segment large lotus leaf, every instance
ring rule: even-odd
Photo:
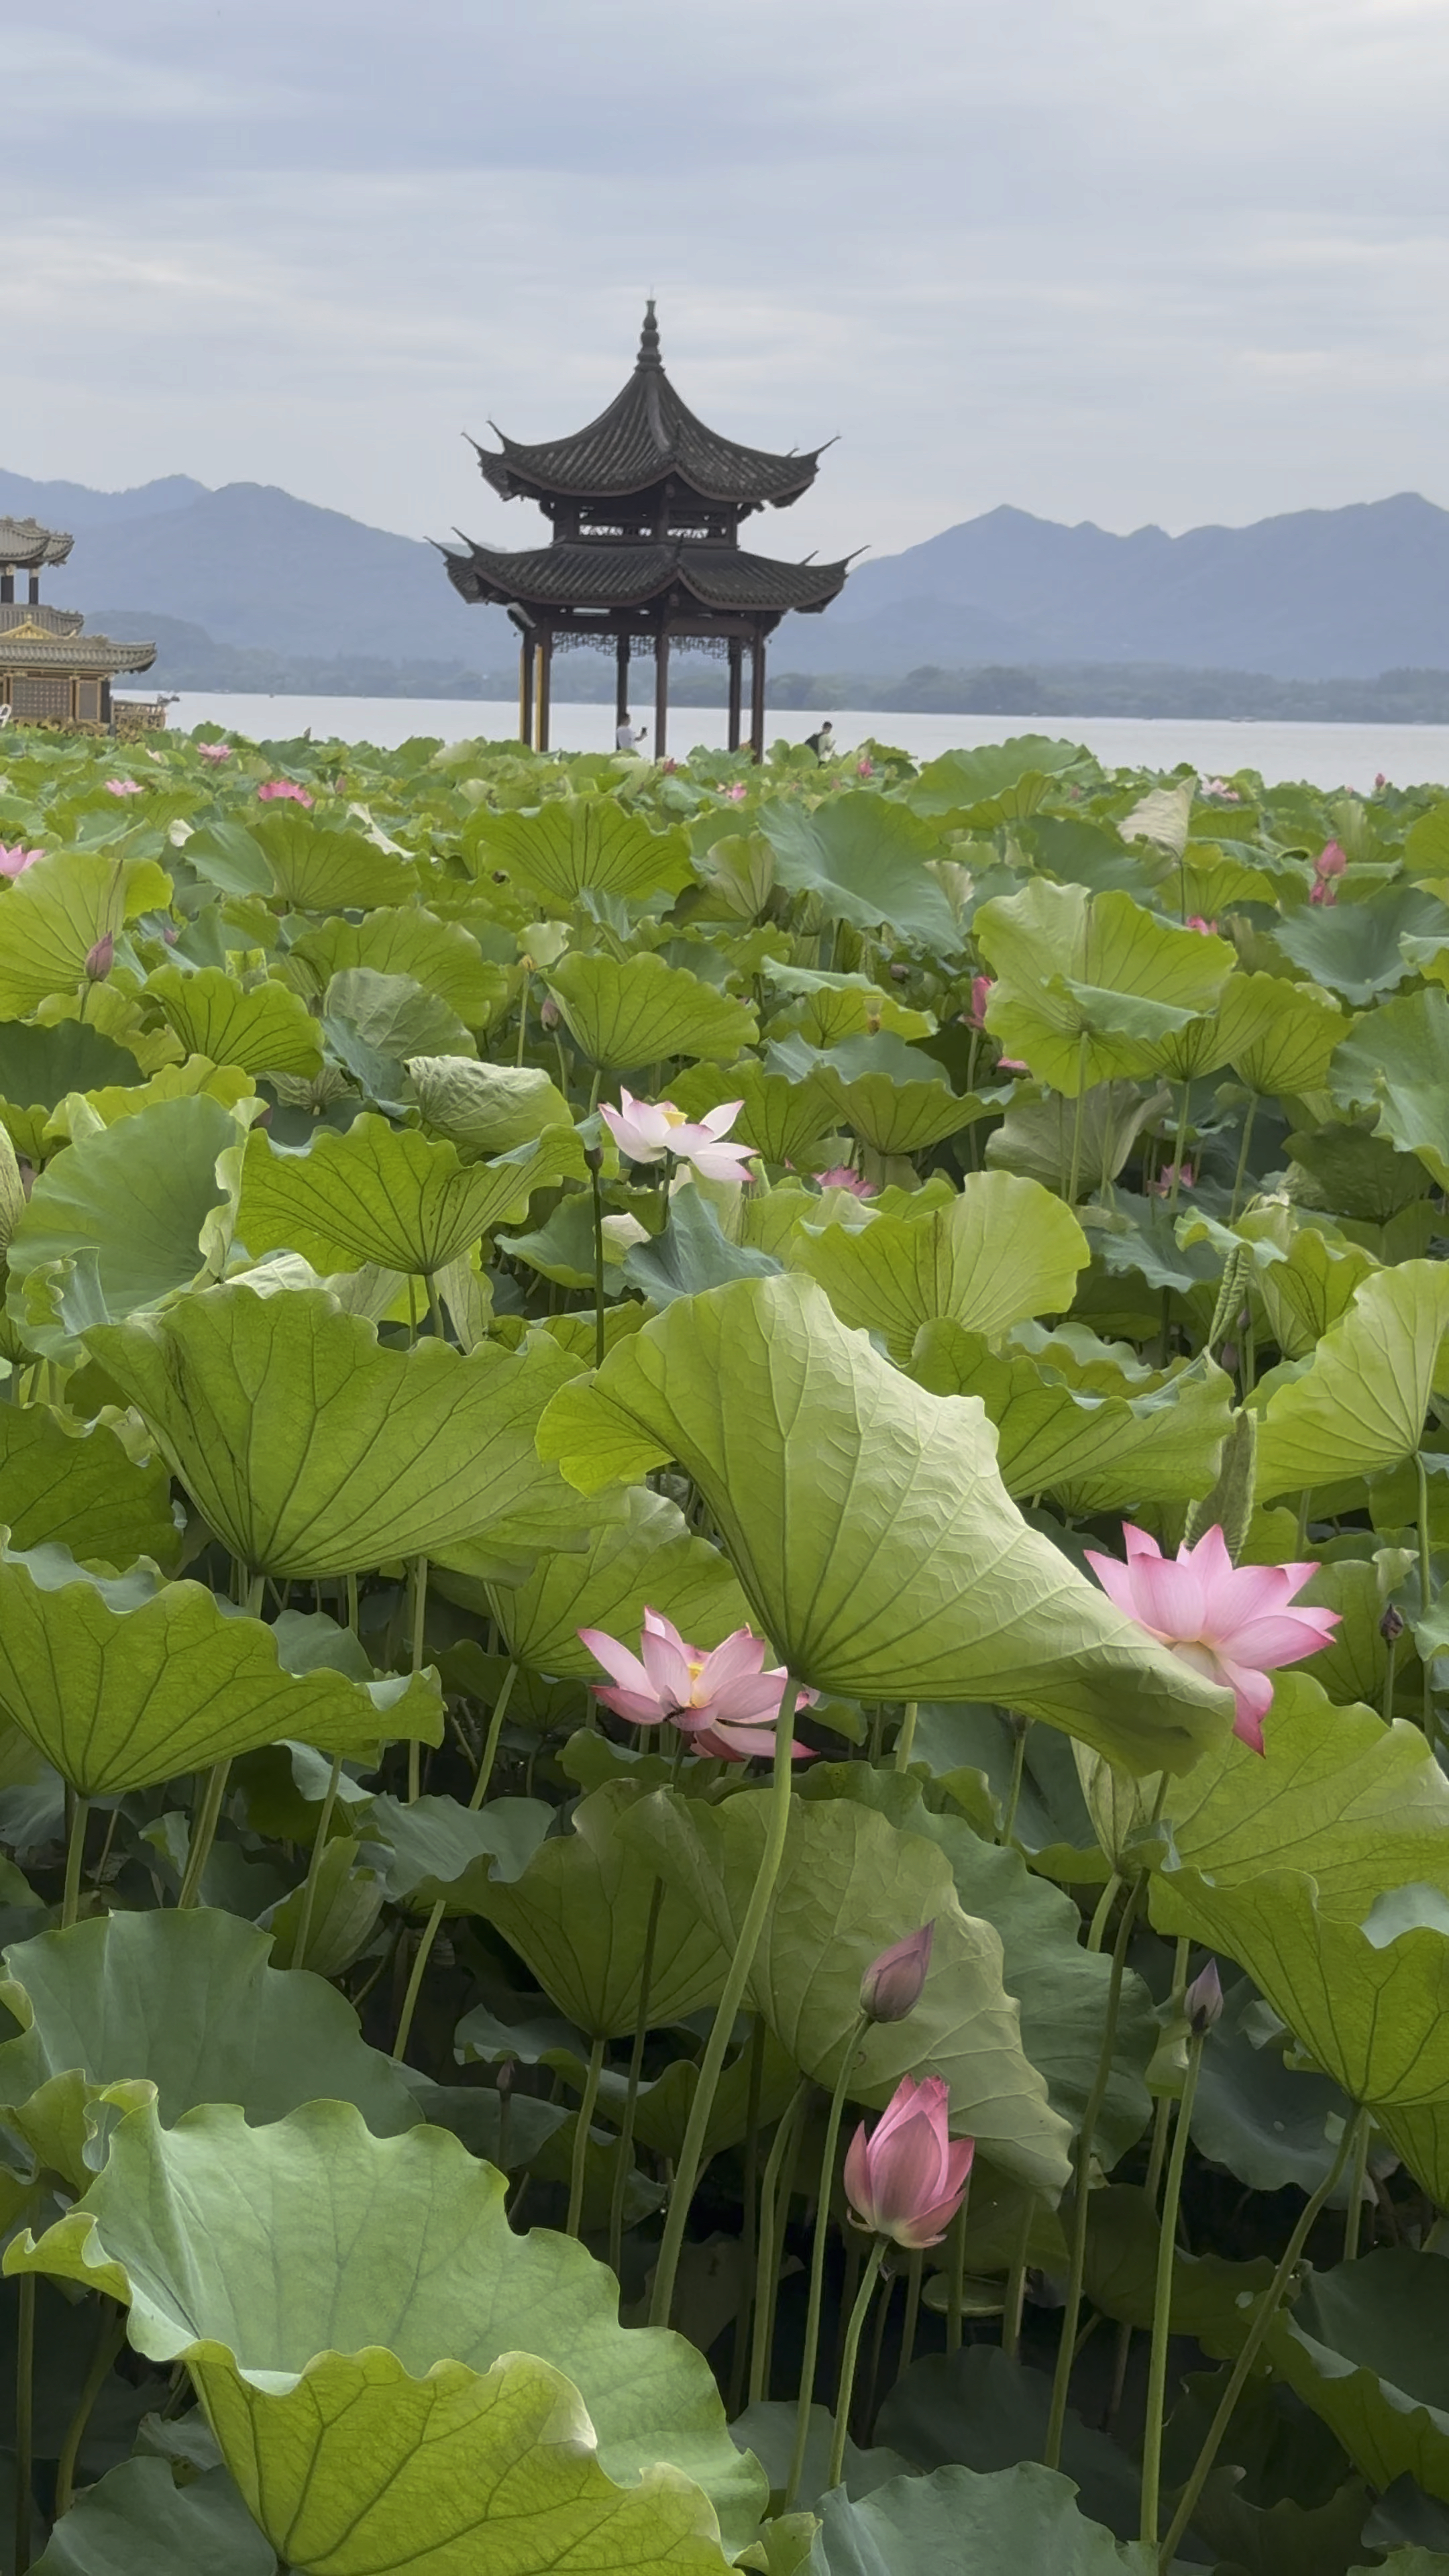
[[[529,1798],[494,1798],[476,1811],[447,1796],[420,1796],[408,1805],[386,1795],[373,1801],[367,1821],[371,1857],[378,1857],[372,1837],[380,1837],[388,1856],[377,1865],[387,1896],[425,1910],[440,1902],[452,1913],[471,1911],[473,1894],[494,1874],[508,1881],[521,1874],[551,1826],[554,1811],[541,1800]]]
[[[782,1265],[771,1253],[728,1239],[711,1202],[696,1185],[689,1185],[672,1198],[669,1224],[661,1233],[627,1248],[622,1267],[624,1281],[660,1310],[678,1297],[690,1297],[740,1278],[776,1275]]]
[[[219,1157],[241,1145],[243,1131],[226,1105],[204,1093],[160,1103],[67,1147],[38,1177],[8,1246],[9,1310],[27,1339],[52,1356],[69,1354],[74,1333],[89,1325],[143,1312],[220,1266],[225,1256],[229,1183],[218,1175]]]
[[[507,2515],[508,2570],[552,2570],[569,2561],[606,2571],[658,2566],[719,2571],[718,2542],[697,2490],[708,2495],[732,2555],[749,2540],[766,2495],[758,2465],[733,2447],[709,2367],[680,2336],[618,2325],[616,2280],[575,2241],[537,2229],[516,2237],[506,2223],[504,2179],[435,2125],[379,2140],[349,2104],[317,2102],[266,2128],[249,2128],[238,2109],[207,2105],[167,2132],[148,2108],[117,2124],[107,2165],[81,2205],[40,2241],[12,2244],[5,2261],[104,2289],[130,2307],[130,2340],[153,2361],[187,2360],[233,2476],[281,2555],[318,2576],[415,2569],[429,2576],[476,2576],[491,2519]]]
[[[1144,1087],[1124,1080],[1096,1086],[1081,1097],[1081,1129],[1077,1130],[1078,1103],[1034,1085],[1021,1085],[1014,1095],[983,1095],[1008,1100],[1001,1123],[986,1140],[986,1165],[1007,1168],[1040,1180],[1065,1199],[1075,1163],[1079,1197],[1116,1178],[1124,1167],[1143,1128],[1167,1110],[1170,1097],[1164,1084],[1151,1094]]]
[[[1416,1154],[1441,1189],[1449,1187],[1449,997],[1436,986],[1399,998],[1363,1016],[1335,1051],[1326,1077],[1333,1096],[1343,1107],[1377,1108],[1377,1133],[1407,1153]]]
[[[1350,1004],[1365,1005],[1402,982],[1414,970],[1400,945],[1405,939],[1432,940],[1437,947],[1449,943],[1449,911],[1427,890],[1399,883],[1377,888],[1363,899],[1328,907],[1305,907],[1273,926],[1274,944],[1315,983],[1340,993]]]
[[[197,1910],[110,1914],[8,1946],[0,2002],[21,2026],[20,2036],[0,2043],[0,2115],[24,2137],[42,2166],[63,2174],[78,2193],[87,2187],[87,2108],[108,2085],[154,2085],[159,2116],[167,2127],[201,2102],[235,2102],[254,2123],[280,2119],[303,2102],[325,2097],[354,2103],[376,2135],[399,2135],[423,2115],[394,2062],[363,2042],[353,2009],[321,1975],[270,1967],[271,1936],[225,1911]]]
[[[612,1783],[597,1790],[574,1810],[570,1833],[543,1842],[519,1877],[478,1888],[473,1901],[525,1960],[543,1990],[590,2038],[631,2031],[637,2018],[654,1878],[640,1863],[638,1848],[620,1828],[635,1798],[629,1783]],[[648,2020],[653,2028],[675,2023],[715,2001],[723,1984],[731,1952],[718,1926],[691,1904],[689,1892],[669,1886],[661,1904],[649,1991]]]
[[[99,1126],[110,1127],[139,1115],[155,1104],[205,1093],[231,1110],[256,1098],[254,1079],[236,1065],[217,1066],[207,1057],[193,1055],[180,1062],[164,1063],[142,1081],[109,1083],[98,1089],[66,1094],[45,1122],[42,1153],[48,1157],[59,1143],[81,1141]],[[261,1103],[245,1115],[255,1116]]]
[[[512,1656],[532,1669],[561,1678],[602,1680],[597,1661],[578,1639],[579,1628],[599,1628],[629,1644],[637,1639],[646,1605],[668,1618],[691,1643],[710,1649],[749,1620],[749,1608],[725,1556],[691,1532],[676,1505],[640,1485],[628,1490],[623,1518],[596,1531],[584,1552],[544,1554],[522,1584],[490,1587],[489,1605]]]
[[[362,967],[387,978],[404,977],[428,988],[472,1031],[484,1030],[505,1002],[510,988],[510,970],[482,957],[476,938],[461,924],[442,921],[429,911],[409,907],[371,910],[358,922],[337,914],[304,931],[292,944],[288,958],[308,970],[320,995],[334,975]]]
[[[641,815],[626,810],[614,796],[551,799],[533,814],[481,811],[465,835],[465,844],[482,865],[504,868],[524,884],[567,906],[586,891],[634,899],[659,891],[675,894],[692,881],[689,836],[677,826],[657,833]]]
[[[156,971],[149,979],[145,991],[157,1003],[168,1025],[191,1054],[202,1055],[219,1065],[235,1065],[252,1073],[285,1072],[307,1077],[321,1069],[322,1051],[319,1030],[297,993],[271,978],[246,988],[223,970],[212,968],[188,971],[173,963]]]
[[[140,1081],[140,1068],[135,1056],[88,1022],[69,1019],[47,1027],[28,1022],[0,1021],[0,1116],[19,1152],[37,1165],[44,1158],[47,1117],[69,1093]]]
[[[1210,2033],[1203,2052],[1192,2117],[1192,2139],[1202,2154],[1256,2192],[1276,2192],[1293,2185],[1306,2196],[1328,2180],[1352,2105],[1336,2085],[1295,2063],[1295,2042],[1276,2020],[1264,2031],[1260,2000],[1249,1978],[1229,1982],[1222,2019]]]
[[[955,747],[924,766],[905,791],[910,809],[928,816],[948,813],[997,797],[1031,774],[1049,778],[1082,763],[1086,757],[1080,745],[1058,738],[1027,733],[997,744],[968,749]]]
[[[607,1071],[647,1068],[676,1057],[731,1060],[758,1038],[755,1016],[749,1005],[679,967],[671,967],[652,954],[638,952],[619,961],[604,953],[567,954],[547,975],[548,988],[578,1045],[593,1064]]]
[[[171,1505],[169,1471],[158,1456],[138,1465],[115,1432],[102,1421],[87,1425],[48,1405],[0,1405],[0,1526],[8,1530],[11,1545],[25,1551],[55,1542],[64,1545],[74,1557],[126,1567],[143,1554],[165,1565],[173,1560],[181,1543]]]
[[[1154,1062],[1154,1040],[1169,1032],[1164,1010],[1178,1028],[1185,1018],[1212,1012],[1236,960],[1228,942],[1166,924],[1121,891],[1090,898],[1083,888],[1051,885],[1038,879],[1016,896],[995,898],[975,916],[974,935],[998,982],[988,1005],[987,1025],[1011,1053],[1025,1057],[1035,1075],[1071,1097],[1115,1075],[1142,1072]],[[1123,1004],[1148,1004],[1147,1014],[1122,1011]]]
[[[144,912],[170,906],[172,882],[152,859],[120,859],[95,851],[71,850],[28,867],[5,891],[0,954],[0,1019],[21,1019],[52,995],[73,995],[83,979],[86,957],[103,934],[119,935],[127,922]]]
[[[324,997],[322,1031],[330,1051],[369,1097],[397,1106],[404,1087],[403,1065],[414,1056],[436,1052],[472,1053],[474,1045],[471,1033],[446,1002],[412,977],[381,974],[369,968],[343,969],[332,977]]]
[[[573,1115],[567,1101],[544,1068],[501,1064],[456,1056],[421,1056],[408,1059],[408,1086],[420,1109],[427,1129],[463,1150],[469,1160],[480,1154],[497,1155],[529,1144],[549,1127],[570,1127]]]
[[[533,1435],[541,1410],[576,1365],[544,1336],[516,1356],[487,1343],[467,1356],[429,1336],[409,1352],[380,1346],[375,1329],[318,1289],[266,1298],[238,1285],[195,1294],[165,1315],[95,1332],[90,1343],[106,1371],[143,1415],[205,1519],[242,1563],[284,1580],[360,1571],[410,1553],[470,1558],[485,1538],[506,1555],[562,1544],[597,1519],[536,1452]]]
[[[55,2525],[48,2545],[33,2565],[33,2576],[200,2576],[275,2576],[276,2558],[270,2543],[253,2519],[227,2471],[214,2467],[178,2487],[166,2460],[140,2457],[121,2462],[94,2486],[86,2489]]]
[[[928,1325],[918,1334],[910,1361],[911,1376],[935,1394],[979,1396],[998,1432],[998,1471],[1012,1496],[1053,1493],[1072,1517],[1193,1499],[1211,1491],[1232,1414],[1232,1381],[1210,1361],[1188,1363],[1162,1385],[1138,1395],[1082,1392],[1026,1352],[993,1353],[982,1336],[946,1320]]]
[[[943,855],[939,834],[903,808],[866,791],[852,791],[811,809],[798,800],[767,801],[760,809],[759,822],[774,851],[778,881],[793,892],[814,894],[827,918],[848,921],[864,931],[886,927],[948,956],[959,951],[960,932],[947,897],[924,863]]]
[[[1274,1388],[1264,1409],[1257,1448],[1257,1491],[1260,1501],[1344,1479],[1383,1473],[1414,1454],[1422,1436],[1440,1346],[1449,1327],[1449,1264],[1416,1259],[1373,1274],[1359,1283],[1348,1311],[1322,1338],[1306,1371]]]
[[[1376,1265],[1372,1255],[1359,1245],[1307,1225],[1285,1236],[1285,1259],[1269,1262],[1253,1274],[1253,1285],[1262,1301],[1270,1332],[1285,1359],[1309,1358],[1320,1339],[1345,1315],[1361,1282]],[[1247,1219],[1241,1230],[1249,1240],[1268,1231],[1257,1213]]]
[[[1029,2568],[1051,2571],[1051,2576],[1156,2576],[1157,2551],[1139,2543],[1121,2544],[1105,2527],[1084,2517],[1071,2480],[1031,2462],[987,2474],[949,2464],[927,2475],[897,2478],[852,2502],[843,2486],[821,2499],[821,2518],[806,2576],[926,2576],[927,2570],[980,2570],[982,2576]]]
[[[1268,2340],[1273,2363],[1307,2405],[1328,2424],[1363,2475],[1379,2490],[1408,2475],[1430,2495],[1449,2500],[1449,2369],[1446,2365],[1443,2280],[1434,2261],[1398,2247],[1385,2247],[1328,2271],[1311,2273],[1299,2298],[1276,2319]]]
[[[1234,974],[1224,988],[1218,1011],[1225,1059],[1248,1088],[1263,1097],[1283,1093],[1300,1096],[1322,1089],[1334,1051],[1349,1025],[1332,996],[1311,985],[1289,983],[1275,976]]]
[[[612,1351],[591,1381],[563,1391],[540,1424],[540,1446],[585,1490],[676,1460],[702,1493],[761,1629],[802,1680],[851,1699],[993,1699],[1049,1718],[1135,1771],[1185,1768],[1227,1723],[1224,1698],[1122,1616],[1014,1507],[995,1468],[993,1431],[972,1400],[928,1396],[838,1320],[815,1283],[787,1275],[680,1301]]]
[[[395,1129],[382,1117],[364,1113],[344,1132],[321,1127],[302,1151],[274,1147],[262,1130],[249,1139],[236,1229],[254,1258],[281,1247],[297,1252],[322,1274],[369,1262],[406,1274],[438,1273],[498,1226],[524,1218],[533,1193],[570,1173],[584,1177],[582,1152],[571,1126],[556,1127],[499,1161],[463,1165],[453,1144],[428,1141],[412,1129]]]
[[[693,1119],[726,1100],[739,1099],[740,1107],[730,1133],[769,1162],[811,1165],[812,1149],[832,1124],[836,1103],[812,1075],[800,1080],[781,1073],[767,1073],[757,1060],[746,1058],[733,1066],[695,1066],[671,1082],[671,1099]]]
[[[28,1554],[0,1549],[0,1706],[80,1795],[91,1797],[147,1786],[285,1738],[360,1755],[388,1737],[441,1741],[442,1707],[433,1673],[360,1683],[325,1668],[294,1675],[285,1667],[274,1631],[258,1620],[229,1614],[202,1585],[188,1581],[165,1584],[143,1563],[117,1579],[86,1574],[62,1548],[48,1546]]]
[[[957,1899],[946,1852],[860,1804],[839,1800],[793,1804],[780,1875],[751,1969],[748,1997],[804,2074],[829,2087],[852,2051],[849,2091],[855,2099],[881,2108],[906,2073],[936,2073],[950,2085],[952,2123],[959,2133],[972,2134],[995,2165],[1040,2189],[1057,2192],[1068,2177],[1069,2125],[1051,2108],[1044,2077],[1025,2055],[1018,2008],[1004,1986],[1002,1940],[993,1925],[966,1915]],[[769,1792],[741,1792],[716,1809],[660,1791],[638,1804],[625,1828],[641,1862],[651,1861],[690,1913],[710,1924],[726,1956],[739,1936],[762,1858],[768,1821]],[[907,2021],[873,2026],[856,2046],[861,1978],[873,1957],[927,1920],[936,1925],[931,1968],[924,1993]]]
[[[953,1204],[918,1219],[878,1216],[861,1229],[801,1227],[793,1261],[823,1285],[841,1322],[883,1334],[892,1359],[907,1362],[921,1328],[943,1317],[993,1340],[1015,1322],[1071,1307],[1078,1275],[1091,1258],[1086,1239],[1072,1212],[1037,1182],[1003,1172],[969,1174]]]
[[[275,807],[252,826],[252,835],[263,850],[276,895],[293,911],[324,913],[366,909],[405,901],[416,889],[416,869],[401,853],[384,850],[364,834],[317,824],[293,802],[282,808]]]

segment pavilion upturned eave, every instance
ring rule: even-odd
[[[849,563],[789,563],[728,547],[664,542],[555,544],[508,554],[469,542],[466,556],[442,549],[450,581],[470,604],[516,605],[535,611],[643,611],[679,592],[710,613],[777,616],[787,613],[819,613],[840,593]]]

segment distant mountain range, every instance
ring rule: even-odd
[[[1413,715],[1445,721],[1449,706],[1449,513],[1413,494],[1369,504],[1279,516],[1241,529],[1203,527],[1174,538],[1153,527],[1118,537],[1087,523],[1068,528],[1004,506],[855,570],[839,602],[823,616],[787,619],[772,645],[772,699],[792,673],[815,704],[1025,711],[1128,712]],[[115,635],[153,635],[162,647],[154,677],[162,687],[467,696],[511,693],[517,644],[503,611],[468,609],[449,587],[434,548],[252,483],[212,490],[182,475],[114,494],[0,471],[0,513],[34,516],[77,532],[72,561],[48,578],[47,596]],[[599,698],[610,692],[604,669],[580,654],[556,670],[557,693]],[[719,693],[718,669],[680,665],[681,692],[701,704]],[[787,522],[769,532],[783,552]]]

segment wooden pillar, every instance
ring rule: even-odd
[[[668,627],[661,623],[655,638],[655,711],[653,751],[655,758],[661,760],[665,757],[667,745],[669,648]]]
[[[13,568],[7,566],[0,569],[0,605],[14,605],[14,575]]]
[[[520,640],[519,710],[519,740],[527,747],[532,747],[533,729],[533,641],[531,634],[525,629]]]
[[[616,643],[616,730],[623,726],[629,714],[629,688],[630,638],[627,628],[619,633]]]
[[[552,629],[547,629],[538,643],[537,682],[537,749],[541,752],[549,751],[552,641]]]
[[[757,628],[752,641],[751,674],[751,730],[750,741],[753,757],[757,763],[763,761],[765,748],[765,635],[762,628]]]
[[[731,752],[737,751],[740,744],[742,697],[742,671],[743,649],[742,639],[736,636],[730,638],[728,644],[728,747]]]
[[[32,569],[29,574],[28,591],[29,604],[34,605],[40,604],[40,577],[38,569]]]

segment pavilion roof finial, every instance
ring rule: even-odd
[[[647,300],[644,322],[642,327],[638,356],[636,364],[638,368],[662,368],[660,339],[655,310],[655,301],[652,297]]]

